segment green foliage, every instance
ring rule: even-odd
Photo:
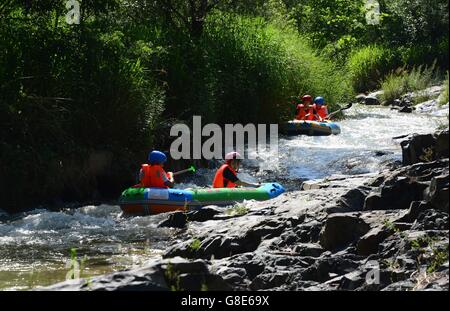
[[[82,277],[82,275],[85,263],[87,259],[86,255],[81,261],[78,261],[77,249],[73,247],[70,251],[70,259],[69,270],[67,274],[66,275],[66,279],[77,279]]]
[[[198,239],[194,239],[190,245],[189,244],[189,249],[193,252],[194,252],[198,251],[201,247],[201,241]]]
[[[419,253],[418,262],[425,260],[427,261],[427,273],[433,273],[443,265],[449,258],[449,248],[448,244],[444,247],[439,247],[435,245],[439,242],[439,239],[430,237],[428,235],[421,238],[411,241],[411,247]]]
[[[448,7],[448,0],[402,0],[388,1],[381,1],[383,9],[389,13],[388,17],[385,21],[385,27],[392,31],[384,34],[386,38],[404,45],[420,44],[425,42],[432,43],[437,41],[442,38],[448,37],[449,22]]]
[[[338,45],[344,45],[344,38],[353,38],[360,37],[365,30],[365,25],[364,0],[303,0],[301,1],[287,1],[292,9],[292,13],[296,20],[299,31],[308,35],[316,48],[321,49],[332,43],[341,41]]]
[[[256,18],[244,18],[236,15],[217,12],[208,19],[204,36],[201,41],[201,46],[181,61],[178,56],[170,58],[177,60],[177,66],[170,66],[178,78],[186,77],[188,83],[181,83],[188,90],[182,94],[176,94],[176,103],[169,103],[169,108],[180,102],[184,103],[183,108],[189,116],[198,112],[208,120],[221,123],[277,122],[292,114],[291,107],[286,104],[290,96],[303,94],[306,92],[324,96],[334,109],[337,102],[349,95],[346,80],[334,66],[315,54],[303,38],[299,37],[295,31],[288,28],[281,30],[275,25]],[[196,66],[188,66],[187,62],[192,63],[195,58]],[[191,68],[190,75],[183,71],[187,68]],[[198,82],[203,88],[197,87]]]
[[[448,68],[449,51],[448,44],[449,29],[448,18],[448,0],[379,0],[380,6],[380,23],[375,25],[368,24],[366,20],[366,0],[283,0],[289,15],[294,19],[301,34],[305,36],[313,42],[313,46],[329,57],[331,57],[339,63],[344,64],[349,55],[366,46],[381,45],[396,51],[401,65],[417,66],[423,64],[430,65],[436,60],[443,69]],[[386,71],[388,72],[394,69],[400,64],[395,63],[389,64],[393,66]]]
[[[80,199],[89,197],[98,186],[99,178],[115,183],[115,187],[108,189],[108,183],[102,186],[106,195],[128,180],[129,166],[151,142],[151,132],[164,107],[164,94],[147,68],[158,55],[148,42],[130,42],[122,30],[110,25],[108,16],[97,13],[101,8],[93,6],[92,11],[97,18],[85,21],[83,25],[71,27],[64,22],[55,23],[65,15],[55,17],[62,8],[47,6],[43,2],[38,6],[32,6],[30,15],[18,8],[0,20],[0,44],[3,51],[0,55],[0,150],[2,157],[0,164],[0,187],[1,195],[7,208],[13,208],[49,198]],[[89,159],[99,152],[113,156],[101,172],[90,169]],[[108,165],[112,165],[113,160],[116,168],[107,173]]]
[[[437,271],[443,264],[449,260],[449,245],[447,244],[446,248],[442,250],[442,249],[433,248],[433,252],[432,259],[431,263],[428,265],[427,270],[428,273],[433,273]]]
[[[394,53],[390,49],[380,46],[375,45],[362,48],[352,53],[348,61],[347,67],[350,75],[353,87],[358,92],[363,92],[373,90],[380,86],[380,82],[392,69],[398,62]]]
[[[175,270],[172,264],[169,262],[166,269],[165,273],[165,277],[168,285],[169,285],[171,291],[183,291],[183,290],[180,285],[180,272]]]
[[[435,66],[426,67],[420,66],[409,71],[407,70],[398,70],[397,72],[389,74],[381,84],[382,89],[384,92],[381,98],[388,103],[392,103],[395,99],[399,99],[403,95],[409,92],[416,92],[415,102],[418,103],[427,101],[426,94],[421,94],[422,91],[431,86],[436,79]]]
[[[391,74],[386,77],[386,79],[382,82],[381,87],[383,91],[382,98],[385,101],[389,104],[393,104],[394,100],[398,99],[407,92],[406,90],[406,86],[405,79],[403,76],[395,74]]]
[[[249,210],[245,205],[239,204],[231,208],[230,208],[226,210],[226,214],[232,216],[243,216],[247,214],[248,214]]]

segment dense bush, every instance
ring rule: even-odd
[[[104,194],[111,194],[127,181],[127,172],[130,166],[150,144],[150,133],[163,109],[164,94],[143,65],[152,54],[145,45],[128,42],[121,31],[110,29],[106,26],[98,27],[95,22],[78,27],[70,27],[62,22],[57,25],[53,13],[45,11],[29,14],[18,9],[7,18],[0,20],[0,43],[2,51],[0,55],[0,188],[3,207],[15,207],[52,198],[67,199],[89,198],[100,189],[106,190]]]
[[[389,74],[381,84],[383,92],[382,99],[389,104],[392,104],[394,100],[399,99],[403,95],[409,92],[418,92],[417,96],[415,100],[419,103],[427,100],[428,98],[421,96],[420,91],[422,91],[429,87],[436,82],[435,66],[426,67],[421,66],[408,70],[398,70],[398,72]]]
[[[214,100],[211,105],[216,113],[216,119],[231,122],[280,122],[287,112],[292,113],[290,107],[286,104],[290,96],[308,93],[324,96],[331,105],[335,105],[346,96],[351,95],[347,93],[346,80],[334,66],[320,57],[315,55],[314,50],[310,48],[305,39],[298,36],[293,30],[285,29],[281,31],[276,27],[259,19],[244,18],[233,15],[217,13],[211,17],[208,23],[206,36],[203,42],[207,55],[208,66],[205,74],[211,96]]]
[[[380,80],[399,64],[398,60],[394,52],[387,48],[377,45],[372,46],[368,46],[355,51],[350,57],[347,64],[348,70],[354,89],[358,92],[363,92],[376,89],[380,86]]]
[[[301,37],[293,30],[287,29],[281,30],[272,24],[257,18],[246,18],[236,15],[217,12],[208,18],[204,35],[196,47],[189,49],[187,43],[179,46],[181,48],[169,51],[169,85],[177,85],[167,95],[172,99],[168,103],[169,111],[181,111],[187,116],[194,114],[202,115],[209,121],[221,123],[279,122],[288,115],[292,118],[293,108],[288,103],[290,97],[308,93],[324,96],[334,109],[338,102],[351,96],[346,77],[330,62],[316,55],[305,39]],[[191,65],[195,61],[195,66]]]

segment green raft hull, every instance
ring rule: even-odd
[[[196,210],[209,205],[226,206],[241,202],[245,200],[265,201],[276,197],[285,192],[284,188],[279,184],[275,183],[267,183],[258,188],[241,188],[209,189],[190,189],[186,190],[168,189],[142,188],[132,188],[125,190],[119,200],[120,207],[125,214],[136,215],[147,215],[178,211]]]

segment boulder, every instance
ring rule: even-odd
[[[211,220],[213,220],[215,216],[220,214],[224,211],[219,208],[215,207],[205,207],[198,210],[192,211],[187,213],[187,214],[188,221],[205,222]]]
[[[168,228],[182,228],[186,227],[188,221],[187,216],[184,212],[174,212],[176,213],[169,214],[169,215],[166,220],[165,220],[158,224],[158,227],[163,228],[167,227]]]
[[[403,107],[397,111],[400,113],[411,113],[415,110],[414,107],[406,106]]]
[[[449,130],[444,130],[446,131],[442,131],[438,132],[435,136],[436,140],[436,145],[435,149],[436,153],[436,156],[438,159],[447,158],[449,157]]]
[[[364,203],[367,196],[369,195],[371,188],[365,186],[361,186],[356,188],[351,189],[341,196],[337,203],[337,206],[331,208],[326,211],[329,213],[335,213],[339,212],[341,213],[362,211],[364,207]]]
[[[215,216],[220,214],[223,212],[218,208],[214,207],[204,207],[204,208],[197,210],[185,213],[186,212],[175,212],[169,215],[167,219],[161,222],[157,227],[180,228],[185,228],[188,222],[192,221],[201,222],[205,222],[211,220],[213,220]]]
[[[433,134],[422,135],[414,134],[406,140],[401,142],[401,145],[403,153],[403,165],[411,165],[422,162],[427,162],[432,161],[436,159],[435,146],[436,148],[436,140]]]
[[[432,134],[421,135],[415,134],[408,136],[407,140],[401,142],[401,145],[403,153],[403,165],[411,165],[422,162],[428,162],[449,157],[449,131],[445,130]]]
[[[370,229],[369,225],[356,215],[346,214],[333,214],[327,218],[325,225],[320,234],[320,244],[324,249],[333,251],[334,250],[345,247],[352,243],[357,241],[360,237],[366,234]]]
[[[321,245],[313,243],[304,243],[298,245],[294,247],[294,251],[295,253],[301,255],[299,256],[312,257],[319,258],[325,251],[322,247]]]
[[[355,98],[357,102],[361,104],[365,102],[366,96],[365,94],[360,94],[355,97]]]
[[[416,201],[412,202],[407,214],[398,221],[404,221],[412,223],[417,220],[421,213],[425,212],[427,209],[432,208],[430,204],[428,202],[422,201]]]
[[[418,182],[411,178],[402,176],[396,176],[386,181],[376,192],[373,192],[367,196],[364,205],[364,211],[400,209],[409,209],[412,201],[421,201],[423,198],[423,192],[428,186],[426,183]]]
[[[366,281],[366,275],[362,272],[364,271],[357,270],[346,274],[346,275],[340,278],[340,281],[338,289],[343,290],[355,290],[362,286]]]
[[[366,257],[372,254],[377,254],[380,243],[390,235],[390,232],[385,228],[378,227],[371,230],[358,241],[357,246],[357,254]]]
[[[371,106],[376,105],[381,105],[381,104],[380,100],[376,97],[372,95],[373,96],[367,96],[364,100],[364,104],[367,105]]]
[[[437,177],[433,177],[431,181],[430,187],[426,189],[425,194],[425,199],[430,203],[433,208],[440,210],[444,212],[449,213],[449,174],[445,174],[447,175],[442,175]]]
[[[275,273],[267,273],[258,275],[252,282],[250,285],[250,289],[254,291],[259,290],[271,289],[277,287],[284,285],[288,282],[292,275],[291,273],[287,272],[277,272]]]

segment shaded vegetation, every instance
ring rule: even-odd
[[[415,101],[417,103],[421,103],[427,100],[426,94],[421,94],[422,91],[431,86],[436,81],[435,68],[434,65],[429,67],[419,66],[409,71],[407,70],[399,70],[396,72],[389,74],[381,84],[383,91],[382,99],[389,104],[393,103],[395,99],[399,99],[403,95],[410,92],[416,92]]]
[[[63,0],[7,0],[0,4],[0,191],[3,207],[12,210],[38,203],[56,203],[61,201],[116,197],[120,190],[134,182],[135,172],[151,147],[165,148],[168,142],[161,138],[167,134],[167,125],[174,120],[190,121],[193,115],[201,115],[206,121],[221,123],[280,122],[292,116],[294,107],[288,99],[307,93],[324,96],[332,111],[357,93],[376,88],[383,77],[399,67],[410,68],[435,61],[441,69],[448,69],[448,1],[412,0],[380,1],[382,14],[378,25],[367,25],[365,1],[359,0],[131,0],[80,0],[81,15],[80,24],[68,25],[65,20],[67,9]]]

